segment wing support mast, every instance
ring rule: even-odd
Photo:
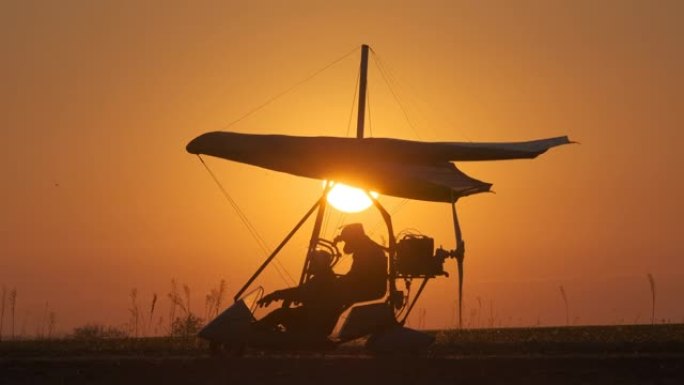
[[[269,265],[281,250],[301,227],[317,208],[320,211],[321,206],[324,206],[326,201],[326,197],[328,190],[326,190],[319,200],[310,208],[304,216],[294,227],[268,257],[250,278],[237,293],[234,297],[235,302],[239,301],[241,297],[258,276],[261,274],[265,267]]]
[[[307,254],[300,278],[299,282],[300,286],[310,278],[308,272],[310,262],[310,258],[315,248],[320,237],[322,223],[327,205],[327,195],[332,187],[332,183],[327,183],[324,192],[320,198],[286,236],[237,293],[233,298],[237,302],[263,271],[273,260],[277,255],[314,212],[317,212]],[[358,110],[357,123],[357,139],[363,139],[364,135],[366,101],[367,89],[368,64],[369,46],[365,44],[361,46],[361,61],[360,65]],[[394,276],[394,266],[395,268],[394,255],[396,242],[392,228],[391,216],[377,200],[373,198],[373,203],[380,213],[388,229],[390,262],[390,276]],[[391,294],[397,290],[394,279],[389,279],[390,289],[390,300],[397,297]]]
[[[365,44],[361,46],[361,61],[360,65],[359,88],[358,110],[357,123],[357,138],[361,140],[364,136],[364,132],[366,103],[367,85],[368,63],[369,46]]]
[[[311,256],[320,238],[322,223],[327,205],[327,195],[332,187],[332,183],[327,183],[322,195],[293,228],[237,293],[234,297],[235,302],[239,301],[245,292],[309,218],[313,213],[317,212],[306,257],[299,282],[300,285],[306,282],[310,277],[308,272]],[[395,279],[396,275],[396,241],[393,231],[391,216],[384,208],[377,199],[373,198],[373,204],[379,211],[387,227],[389,239],[389,292],[388,303],[397,306],[397,292]],[[465,252],[465,244],[463,240],[456,209],[456,203],[459,197],[452,197],[451,209],[456,243],[456,249],[452,255],[457,259],[459,280],[458,285],[458,296],[459,328],[463,328],[462,319],[463,264]],[[356,137],[361,141],[364,137],[367,86],[369,46],[365,44],[361,46],[361,57],[359,83],[359,93]],[[403,325],[428,280],[424,279],[417,295],[404,316]]]

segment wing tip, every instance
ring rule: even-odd
[[[185,148],[187,152],[191,154],[198,155],[203,153],[203,148],[207,145],[209,140],[222,132],[216,131],[211,132],[207,132],[200,135],[196,137],[189,142],[188,143]]]

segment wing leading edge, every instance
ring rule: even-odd
[[[453,165],[451,161],[478,161],[534,158],[555,146],[570,143],[566,136],[525,142],[488,143],[434,142],[419,142],[385,138],[300,137],[279,135],[261,135],[226,132],[209,132],[194,139],[185,147],[189,153],[209,155],[225,159],[304,177],[331,180],[376,191],[382,194],[416,200],[450,202],[460,197],[490,190],[491,184],[471,178]]]

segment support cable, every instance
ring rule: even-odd
[[[348,121],[347,129],[344,137],[348,137],[350,131],[355,108],[356,104],[356,100],[358,93],[359,89],[360,73],[360,69],[357,75],[357,79],[355,85],[355,89],[353,97],[352,104]]]
[[[241,116],[224,126],[223,130],[227,129],[270,104],[274,101],[290,92],[301,85],[312,79],[329,68],[356,52],[359,48],[355,47],[355,48],[316,71],[284,90],[271,97],[261,104],[253,108]]]
[[[420,98],[412,85],[406,82],[403,83],[405,84],[416,98],[423,102],[425,105],[429,107],[433,115],[450,126],[456,129],[465,140],[472,143],[473,141],[464,130],[456,128],[454,124],[447,118],[443,110],[440,109]],[[401,88],[400,82],[396,80],[396,79],[393,75],[389,65],[371,48],[372,53],[374,54],[373,57],[384,78],[385,74],[391,81],[397,85],[397,88]]]
[[[340,215],[336,224],[334,231],[337,232],[343,224],[346,218],[347,214],[344,212],[340,211]]]
[[[408,199],[404,199],[397,203],[393,209],[389,210],[389,212],[392,217],[396,215],[409,201]],[[372,235],[381,227],[383,223],[382,219],[379,219],[371,228],[369,234]]]
[[[321,237],[325,238],[326,235],[328,230],[332,215],[332,210],[326,210],[324,214],[324,218],[322,227],[321,232],[322,236]],[[328,190],[329,191],[332,187],[332,182],[328,181],[327,180],[324,186],[324,190]],[[326,197],[327,199],[327,194]]]
[[[370,87],[368,87],[366,94],[366,101],[368,117],[368,125],[369,129],[370,137],[373,137],[372,124],[371,110],[370,99],[370,95],[369,97],[370,91]]]
[[[268,247],[264,239],[263,239],[234,199],[230,195],[214,173],[207,165],[202,157],[198,154],[197,156],[202,164],[208,172],[226,199],[237,214],[240,219],[263,252],[266,256],[269,254]],[[288,284],[295,285],[296,283],[292,276],[282,264],[276,258],[275,260],[276,264],[274,266],[279,276]]]
[[[371,51],[373,54],[373,58],[376,64],[383,79],[387,85],[390,92],[392,94],[401,110],[407,122],[414,133],[419,140],[423,140],[422,139],[415,125],[410,118],[407,110],[391,83],[392,83],[391,75],[388,72],[383,66],[377,55],[375,51],[371,49]]]

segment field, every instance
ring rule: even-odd
[[[333,352],[323,353],[300,352],[276,353],[250,351],[242,358],[210,358],[202,341],[158,338],[106,340],[5,341],[0,343],[0,384],[33,384],[37,383],[78,384],[160,383],[167,384],[261,384],[265,383],[320,384],[450,384],[454,383],[473,384],[680,384],[684,383],[684,325],[640,325],[632,326],[492,329],[436,331],[436,342],[427,354],[416,356],[401,355],[376,357],[366,354],[361,343],[346,344]]]

